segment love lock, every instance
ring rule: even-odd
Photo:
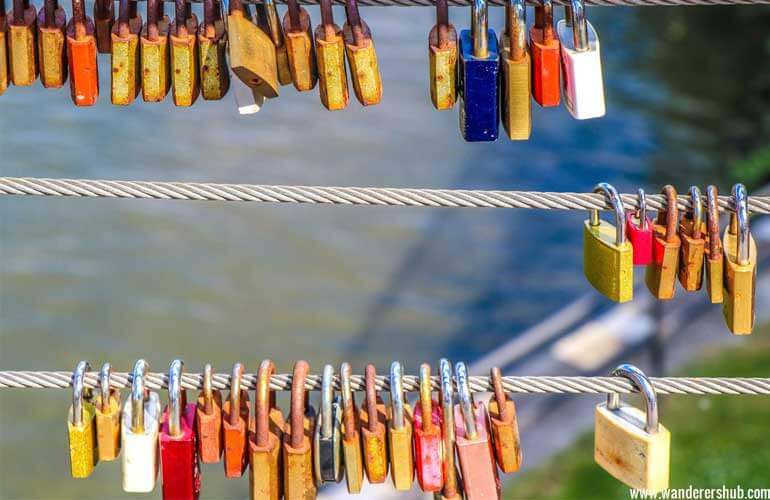
[[[447,0],[436,0],[436,24],[429,33],[429,80],[431,99],[434,106],[437,110],[445,110],[453,108],[457,97],[457,33],[454,26],[448,22],[448,9]]]
[[[283,26],[289,67],[292,81],[296,89],[301,92],[311,90],[315,87],[318,77],[311,27],[311,19],[306,10],[300,6],[297,0],[288,0],[287,5],[288,9],[283,20]]]
[[[261,6],[264,7],[266,30],[272,40],[275,50],[278,81],[280,85],[287,85],[292,83],[292,79],[287,50],[284,38],[282,27],[274,0],[263,0]]]
[[[284,482],[284,493],[286,500],[305,500],[315,498],[317,493],[317,487],[314,477],[313,450],[311,434],[315,424],[315,413],[312,407],[307,402],[307,394],[304,387],[309,367],[307,361],[301,360],[295,363],[292,379],[290,419],[285,428],[283,444]]]
[[[420,400],[414,411],[414,424],[416,465],[418,481],[422,490],[426,492],[440,492],[444,485],[442,426],[442,410],[438,402],[432,399],[431,378],[430,364],[424,363],[420,367],[419,377],[420,389]]]
[[[249,438],[249,454],[250,472],[249,476],[250,496],[251,500],[281,500],[283,493],[283,470],[281,444],[283,440],[284,419],[280,409],[276,406],[275,395],[269,387],[271,377],[275,371],[274,363],[269,360],[263,360],[260,366],[257,378],[257,385],[255,393],[255,412],[254,429]]]
[[[384,404],[376,389],[376,370],[373,364],[368,364],[365,369],[365,378],[366,398],[361,408],[360,417],[364,463],[366,474],[369,482],[373,484],[382,483],[386,480],[388,473],[388,457],[386,432],[387,418]]]
[[[230,81],[226,58],[227,50],[226,32],[224,22],[219,16],[220,8],[216,0],[204,0],[204,20],[199,29],[198,36],[201,96],[206,100],[219,100],[223,98],[229,89]]]
[[[178,0],[174,3],[176,7],[175,20],[170,24],[171,68],[173,97],[175,106],[186,107],[191,106],[196,101],[199,94],[198,71],[198,60],[196,38],[197,38],[198,24],[197,18],[186,0]]]
[[[243,475],[247,461],[248,453],[247,433],[249,429],[250,409],[248,392],[240,387],[244,369],[242,364],[238,362],[234,365],[231,378],[230,393],[228,400],[224,402],[223,413],[224,461],[225,477],[230,478],[238,478]]]
[[[92,473],[98,460],[98,454],[96,436],[95,414],[93,405],[91,401],[91,390],[84,387],[84,379],[86,371],[90,370],[90,365],[85,361],[80,361],[73,373],[73,387],[72,404],[69,409],[67,422],[71,472],[72,478],[86,478]]]
[[[66,14],[64,9],[59,6],[57,0],[45,0],[44,7],[40,9],[37,20],[38,32],[38,54],[41,84],[46,88],[59,88],[63,86],[67,78],[66,43],[65,44]]]
[[[528,45],[526,39],[526,8],[524,0],[512,0],[506,4],[507,28],[500,38],[500,55],[502,71],[501,76],[501,109],[503,126],[510,140],[526,140],[530,137],[532,125],[530,88],[531,76],[531,63]]]
[[[0,96],[4,93],[8,86],[9,78],[8,52],[7,48],[8,38],[7,34],[8,30],[8,25],[4,0],[0,0]]]
[[[198,448],[198,453],[203,463],[214,463],[219,462],[222,452],[223,445],[222,440],[222,400],[221,391],[212,389],[212,368],[210,364],[205,364],[203,375],[203,389],[197,400],[196,417]]]
[[[145,360],[139,360],[135,365],[132,376],[132,388],[131,395],[124,404],[121,418],[122,434],[122,483],[124,492],[139,493],[145,493],[150,492],[154,489],[157,478],[158,468],[158,448],[160,413],[160,401],[157,393],[145,391],[145,376],[149,366]]]
[[[36,47],[36,15],[34,6],[29,5],[23,0],[13,0],[13,7],[9,20],[8,41],[10,76],[14,86],[31,86],[37,78],[38,70]]]
[[[344,109],[348,103],[348,86],[345,65],[345,45],[341,29],[334,23],[331,0],[320,0],[321,24],[315,29],[315,36],[316,58],[318,67],[319,87],[319,94],[323,105],[329,110],[337,110]]]
[[[341,401],[339,397],[334,397],[333,383],[334,371],[332,365],[326,365],[323,370],[320,412],[316,421],[313,446],[314,450],[314,469],[317,482],[319,486],[325,483],[336,483],[341,481],[343,472],[342,463],[341,431],[342,417]]]
[[[121,430],[120,425],[120,392],[116,389],[110,389],[110,378],[112,370],[110,363],[105,363],[100,372],[100,392],[98,403],[95,407],[95,414],[97,441],[99,460],[110,461],[116,459],[120,453]]]
[[[561,71],[561,51],[559,39],[555,35],[553,23],[553,6],[551,0],[542,0],[542,4],[535,7],[535,22],[530,31],[530,42],[532,61],[532,96],[540,106],[546,107],[559,106],[561,98],[561,83],[560,79]]]
[[[71,97],[76,106],[90,106],[96,103],[99,93],[99,85],[96,40],[94,36],[94,25],[92,20],[85,16],[85,11],[83,0],[72,0],[73,15],[67,26],[67,49],[69,68]]]
[[[388,439],[391,468],[391,476],[395,489],[399,491],[407,491],[411,489],[414,478],[414,457],[412,436],[413,432],[413,413],[410,405],[404,401],[404,396],[402,380],[402,366],[400,362],[394,362],[391,366],[390,376],[391,396],[391,405],[389,409]]]
[[[360,17],[357,0],[346,0],[346,15],[347,19],[343,29],[345,48],[355,94],[360,103],[364,106],[374,105],[380,102],[382,95],[382,87],[375,46],[369,27]]]
[[[170,21],[168,16],[164,15],[162,0],[147,0],[147,22],[141,32],[140,41],[142,92],[144,102],[160,102],[164,100],[170,88],[169,37],[169,27]]]
[[[351,385],[351,365],[346,362],[341,364],[340,371],[343,414],[342,419],[343,435],[342,439],[345,473],[348,492],[353,495],[361,492],[363,480],[363,463],[360,433],[358,428],[360,423],[354,395]]]
[[[229,13],[227,17],[228,49],[230,67],[234,73],[244,84],[252,89],[261,99],[278,97],[279,87],[275,49],[270,37],[249,19],[248,7],[239,0],[234,0],[229,3]]]
[[[118,21],[114,26],[112,31],[111,84],[111,100],[113,105],[128,105],[132,103],[139,92],[141,80],[139,49],[139,37],[142,27],[142,18],[138,15],[136,2],[131,0],[120,0]]]

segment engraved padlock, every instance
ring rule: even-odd
[[[253,89],[255,93],[259,95],[258,104],[262,103],[264,98],[273,98],[278,96],[279,88],[275,50],[274,44],[268,35],[250,20],[248,13],[248,6],[244,5],[241,0],[234,0],[229,3],[229,11],[226,24],[228,36],[228,54],[229,64],[234,74],[247,86]]]

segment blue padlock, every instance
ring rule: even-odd
[[[465,140],[471,142],[489,142],[497,140],[499,121],[499,74],[500,60],[496,34],[493,29],[488,29],[487,0],[472,0],[472,30],[463,30],[460,35],[459,87],[460,103],[460,112],[459,119],[461,132]]]

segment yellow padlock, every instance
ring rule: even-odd
[[[515,404],[513,400],[506,394],[503,388],[500,368],[492,367],[490,377],[493,385],[494,395],[488,403],[488,410],[497,464],[504,473],[511,473],[519,470],[522,462],[522,455]]]
[[[290,420],[286,424],[283,443],[284,483],[284,494],[286,500],[311,500],[317,497],[317,487],[313,472],[312,441],[311,435],[315,425],[315,415],[313,409],[307,402],[307,395],[304,386],[309,368],[308,362],[302,360],[295,363],[292,380]]]
[[[696,291],[701,288],[706,244],[706,228],[703,219],[703,209],[701,193],[697,186],[691,186],[690,191],[692,210],[685,214],[679,224],[679,230],[681,242],[678,277],[683,288],[687,291]]]
[[[348,492],[353,495],[361,492],[363,481],[363,465],[361,439],[358,428],[359,422],[358,410],[351,384],[351,365],[346,362],[341,364],[340,370],[342,403],[343,409],[342,423],[343,433],[342,439],[345,473]]]
[[[311,29],[311,19],[306,10],[300,6],[297,0],[288,0],[287,4],[288,8],[283,20],[283,25],[288,62],[292,81],[296,89],[301,92],[311,90],[315,87],[318,77],[315,54]]]
[[[745,187],[741,184],[736,184],[732,190],[735,212],[731,214],[729,226],[725,229],[723,241],[725,274],[724,279],[724,291],[723,314],[729,330],[736,335],[742,335],[751,334],[754,326],[755,316],[755,290],[757,259],[757,245],[750,231],[748,211],[748,197]]]
[[[58,4],[57,0],[45,0],[44,7],[40,9],[37,20],[38,32],[38,57],[41,83],[46,88],[59,88],[63,86],[67,78],[67,66],[65,37],[66,21],[66,13]]]
[[[436,0],[437,22],[429,34],[429,82],[431,98],[434,107],[438,110],[445,110],[452,109],[456,101],[457,95],[457,33],[453,25],[448,22],[448,8],[446,0]]]
[[[662,191],[667,200],[666,209],[658,212],[658,216],[653,226],[653,260],[647,267],[645,273],[645,282],[652,295],[661,300],[668,300],[674,297],[678,272],[681,241],[677,231],[679,221],[676,190],[672,185],[665,185]]]
[[[720,226],[720,217],[718,209],[718,191],[716,186],[710,184],[707,188],[708,218],[708,228],[705,262],[706,260],[706,277],[708,293],[711,303],[723,303],[724,292],[724,257],[721,243]]]
[[[198,36],[201,96],[206,100],[220,100],[225,96],[229,88],[230,81],[226,58],[227,48],[227,40],[224,22],[218,14],[220,10],[219,2],[215,0],[204,0],[204,20],[199,29]]]
[[[227,17],[228,49],[230,66],[237,77],[246,85],[262,96],[268,98],[277,97],[279,93],[279,85],[277,71],[277,65],[274,46],[270,37],[249,19],[247,7],[239,0],[230,1],[230,11]]]
[[[320,0],[321,24],[315,29],[315,39],[316,59],[318,67],[319,87],[319,94],[323,105],[329,110],[340,110],[346,107],[349,99],[347,77],[345,67],[345,45],[340,28],[334,23],[331,0]]]
[[[507,20],[506,24],[507,30],[500,37],[501,83],[500,95],[501,99],[501,119],[508,136],[512,140],[526,140],[530,138],[532,124],[531,107],[531,65],[529,49],[526,39],[526,8],[524,0],[512,0],[506,7]]]
[[[38,76],[38,66],[36,46],[36,15],[35,8],[23,0],[13,0],[13,10],[9,13],[8,26],[8,59],[10,78],[13,84],[17,86],[31,86]]]
[[[109,461],[114,460],[119,456],[121,447],[120,406],[120,392],[116,389],[110,389],[110,378],[112,370],[110,363],[105,363],[100,372],[100,396],[95,409],[95,420],[99,460]]]
[[[87,361],[80,361],[73,374],[72,384],[73,388],[73,402],[69,409],[67,421],[71,472],[72,478],[86,478],[92,473],[98,461],[98,452],[96,435],[95,412],[93,405],[90,399],[90,389],[86,389],[84,385],[85,372],[91,369]]]
[[[169,37],[168,39],[170,19],[163,13],[163,2],[159,0],[147,0],[147,21],[141,32],[140,43],[142,86],[142,93],[144,102],[162,102],[168,93],[170,86]]]
[[[170,34],[172,89],[175,105],[182,107],[192,106],[199,95],[197,40],[198,23],[196,15],[192,11],[186,0],[179,0],[175,1],[176,8],[175,19],[169,27]]]
[[[375,46],[369,27],[360,17],[356,0],[346,0],[346,11],[347,19],[343,29],[346,53],[355,94],[360,103],[364,106],[375,105],[381,101],[382,95],[382,85]]]
[[[590,218],[584,222],[584,273],[589,282],[600,292],[612,300],[620,303],[630,301],[633,297],[633,247],[626,237],[625,226],[625,214],[622,202],[615,188],[606,183],[599,183],[593,192],[603,192],[606,198],[615,210],[616,226],[599,219],[598,210],[590,210]]]
[[[413,413],[410,405],[404,401],[404,396],[402,378],[402,363],[395,361],[391,366],[390,374],[391,404],[388,417],[388,440],[391,468],[391,476],[395,489],[399,491],[409,491],[412,487],[414,479],[413,423]]]
[[[264,6],[264,10],[266,18],[266,24],[267,32],[271,39],[275,47],[277,72],[278,82],[282,85],[287,85],[292,83],[292,77],[289,62],[287,48],[282,27],[274,0],[263,0],[261,5]]]
[[[9,79],[8,53],[7,46],[8,41],[7,36],[7,31],[8,25],[4,0],[0,0],[0,96],[4,93],[8,87]]]
[[[363,458],[366,475],[369,482],[373,484],[382,483],[387,479],[389,464],[387,446],[387,416],[384,404],[376,389],[376,370],[373,364],[368,364],[365,369],[365,380],[366,396],[360,412],[360,430],[362,438]]]
[[[120,0],[118,21],[114,26],[112,31],[111,82],[111,100],[113,105],[128,105],[132,103],[138,94],[141,86],[141,74],[139,50],[139,37],[142,27],[142,19],[136,11],[136,2],[131,0]]]
[[[257,387],[255,393],[255,411],[254,428],[249,437],[249,456],[250,470],[249,474],[250,496],[251,500],[280,500],[283,496],[283,470],[281,445],[283,440],[284,419],[281,411],[277,406],[275,400],[275,394],[269,390],[270,379],[276,370],[271,360],[264,360],[260,366],[257,379]]]

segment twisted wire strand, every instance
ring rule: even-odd
[[[629,393],[637,391],[629,380],[619,377],[555,376],[510,376],[502,378],[504,388],[507,392],[525,394],[584,394]],[[770,378],[692,378],[667,377],[650,379],[658,394],[697,395],[770,395]],[[0,388],[66,389],[71,387],[72,373],[65,371],[0,371]],[[145,384],[148,389],[159,390],[167,388],[168,379],[165,373],[146,373]],[[491,379],[486,376],[470,376],[469,381],[471,392],[492,392]],[[124,372],[112,372],[109,386],[119,389],[131,388],[132,374]],[[292,376],[288,374],[272,375],[270,388],[277,391],[290,391]],[[199,373],[185,373],[182,378],[182,387],[186,389],[202,389],[203,375]],[[216,389],[230,389],[230,375],[218,373],[212,376],[212,386]],[[403,377],[404,391],[419,392],[418,376],[407,375]],[[321,375],[308,375],[305,390],[321,390]],[[85,375],[85,387],[97,388],[99,384],[99,373],[92,371]],[[256,389],[256,373],[243,374],[242,388]],[[364,375],[352,375],[351,386],[354,391],[364,391]],[[377,376],[376,381],[377,391],[390,391],[389,377]],[[440,390],[440,378],[435,376],[431,378],[433,390]],[[335,376],[334,387],[340,389],[339,377]]]
[[[330,205],[467,208],[512,208],[558,210],[586,210],[593,209],[608,210],[612,208],[602,194],[588,193],[448,189],[305,186],[138,181],[35,178],[0,177],[0,195],[173,200],[231,202],[286,203]],[[770,196],[750,196],[747,204],[751,213],[770,214]],[[659,210],[666,207],[665,196],[650,193],[647,197],[647,209]],[[626,209],[638,209],[637,194],[622,194],[621,198]],[[730,196],[719,196],[719,207],[721,211],[733,210],[733,204]],[[681,211],[692,207],[689,195],[678,196],[678,206]]]

